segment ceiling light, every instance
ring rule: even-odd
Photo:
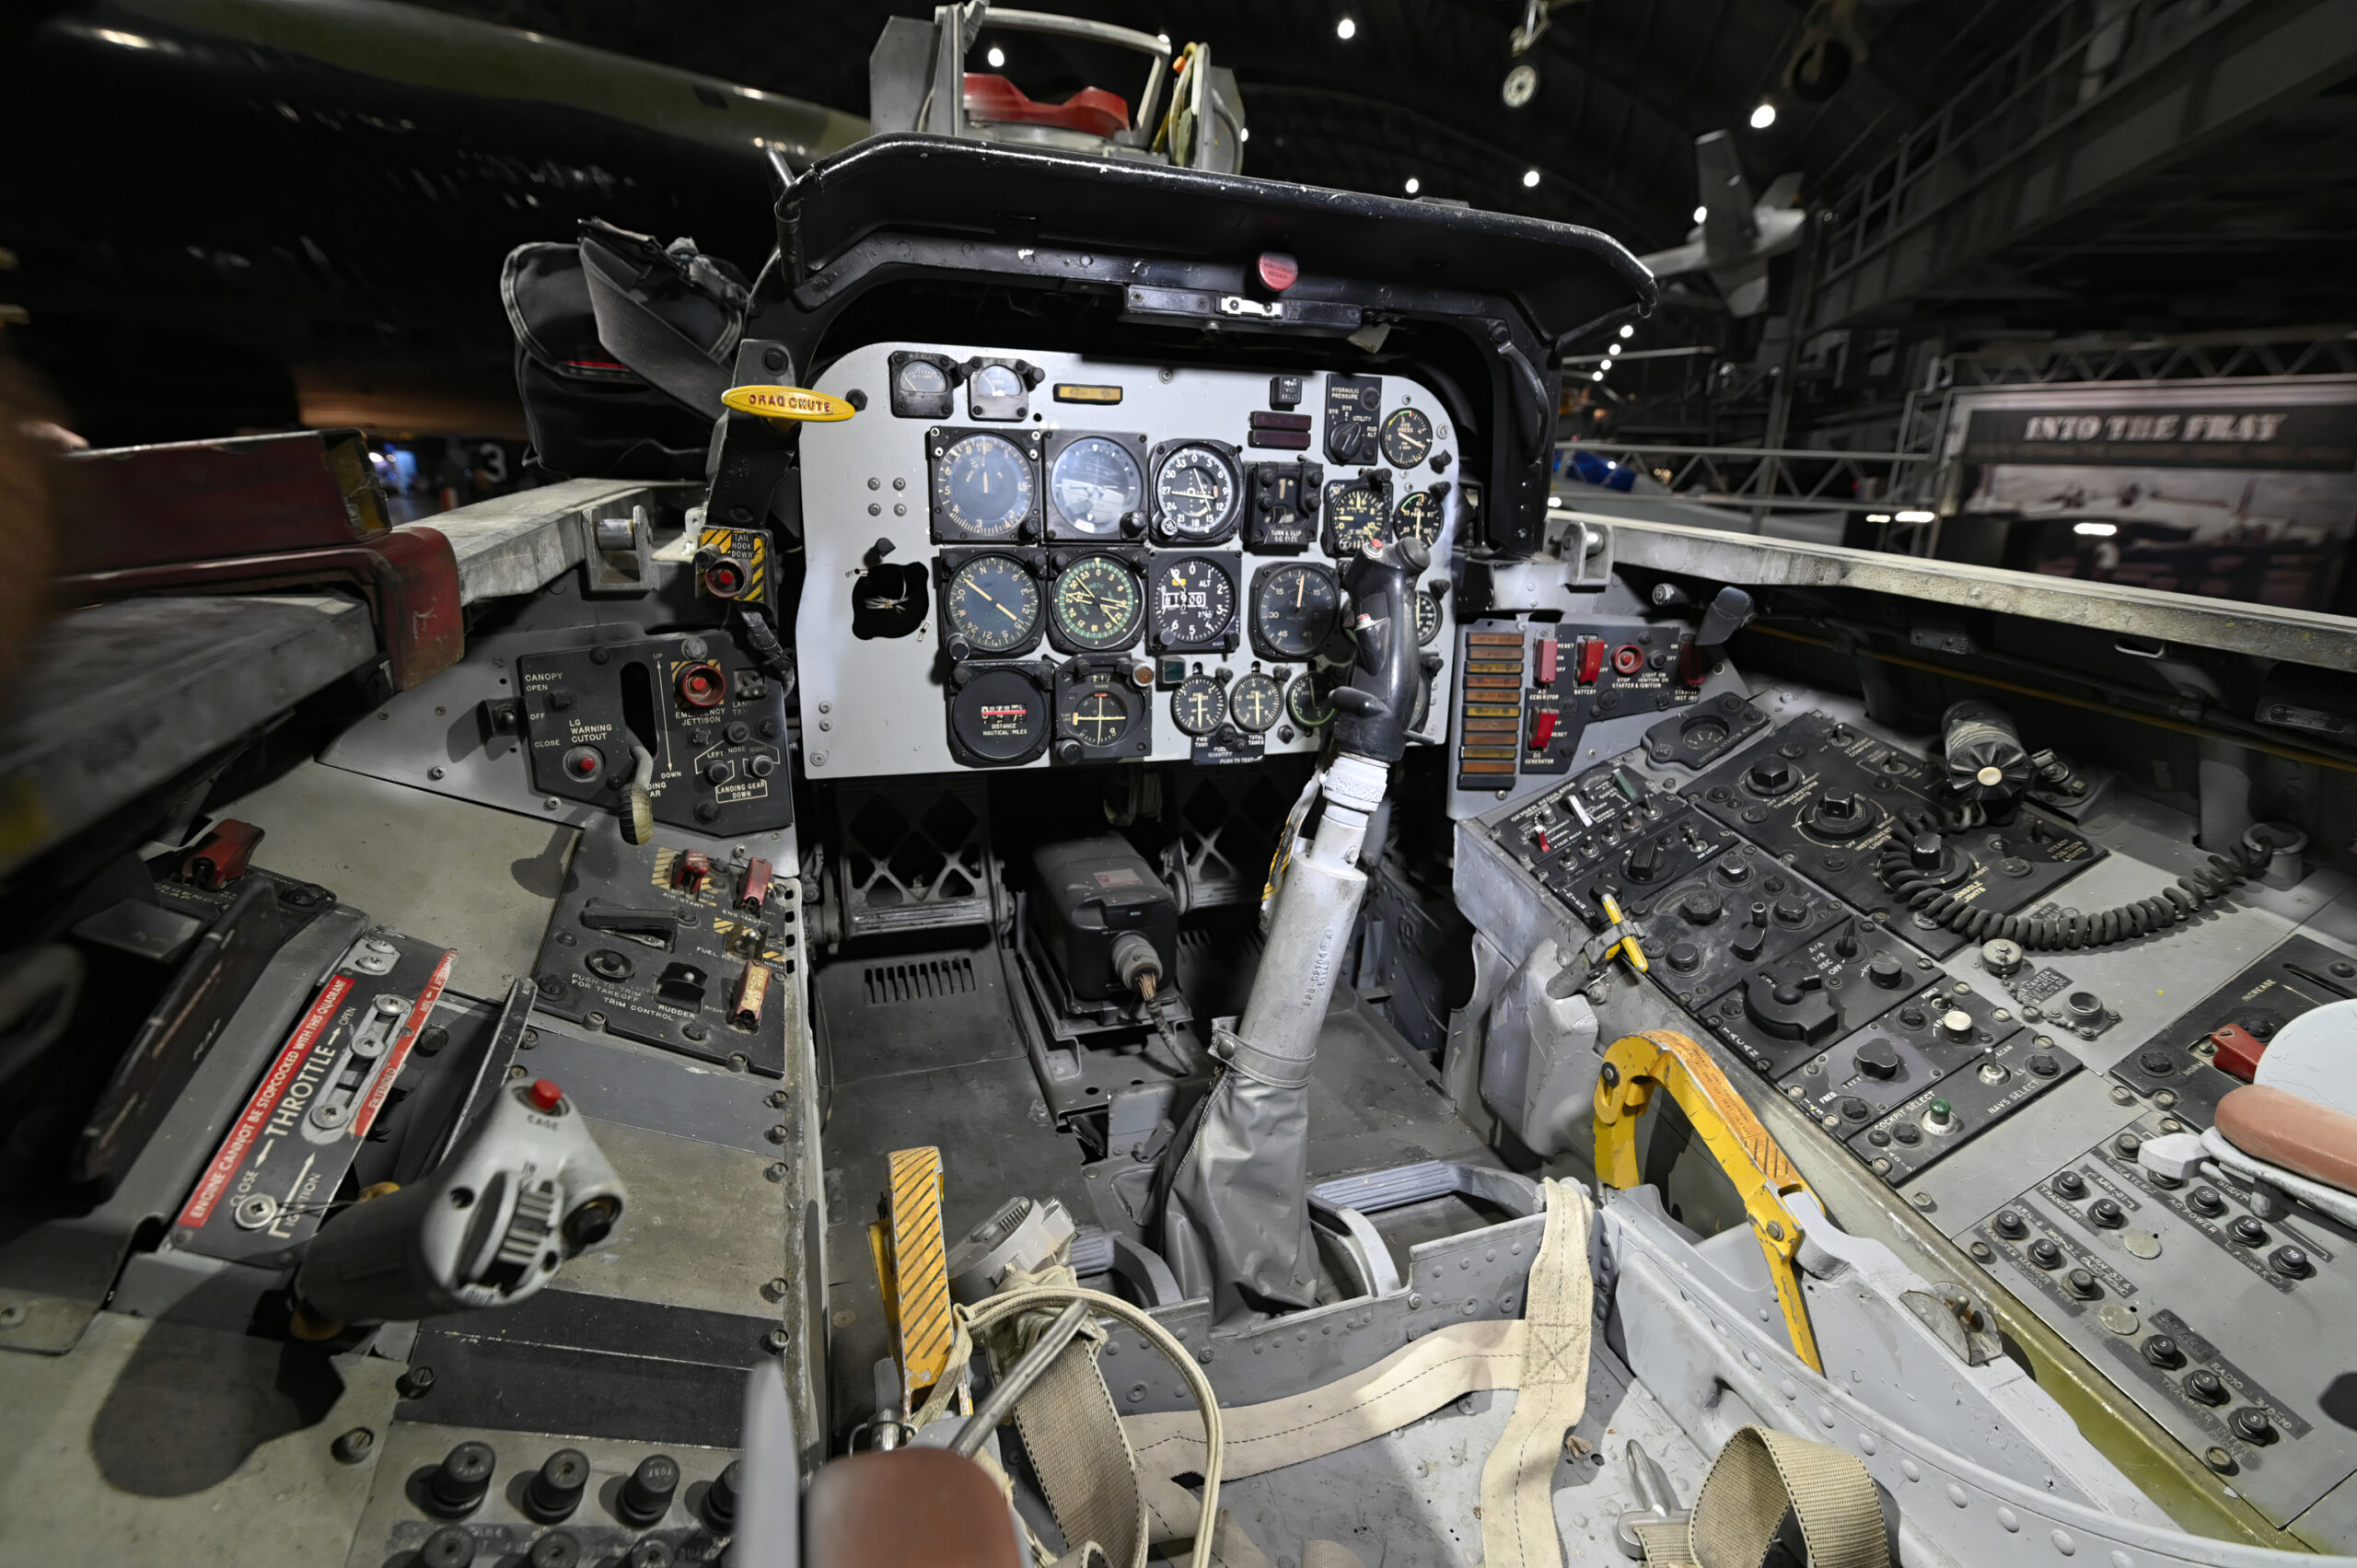
[[[1619,330],[1619,336],[1624,340],[1633,337],[1634,329],[1633,324],[1623,323]]]
[[[1931,510],[1911,509],[1898,511],[1895,515],[1896,521],[1904,524],[1925,524],[1934,520],[1934,515]]]
[[[1538,186],[1540,180],[1540,171],[1536,168],[1531,168],[1527,170],[1523,177],[1522,183],[1527,188],[1534,188]]]
[[[1601,382],[1605,377],[1603,369],[1599,368],[1593,372],[1591,377],[1593,381]]]
[[[1003,50],[995,45],[988,50],[986,58],[989,64],[993,69],[1003,68],[1005,63],[1005,57]]]
[[[1889,514],[1872,513],[1865,515],[1864,521],[1869,524],[1887,524],[1893,520]]]
[[[1750,127],[1758,131],[1767,129],[1774,123],[1778,112],[1772,103],[1763,101],[1752,112],[1749,119]]]
[[[2083,536],[2097,538],[2108,538],[2117,535],[2118,528],[2115,523],[2096,521],[2082,521],[2074,524],[2074,533]]]
[[[1619,355],[1622,351],[1621,343],[1615,342],[1610,344],[1608,351],[1610,355]]]
[[[1698,224],[1705,222],[1708,211],[1707,206],[1698,204],[1693,213],[1693,221]]]
[[[1336,29],[1337,38],[1347,41],[1355,36],[1356,27],[1353,19],[1346,16],[1338,22]]]
[[[1414,177],[1411,177],[1406,180],[1404,188],[1407,194],[1415,195],[1420,192],[1421,186],[1420,179]]]

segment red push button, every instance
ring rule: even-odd
[[[1644,656],[1643,650],[1635,645],[1624,645],[1616,650],[1613,656],[1613,668],[1617,673],[1625,676],[1633,675],[1643,668]]]
[[[561,1106],[563,1098],[562,1089],[551,1080],[543,1078],[536,1081],[529,1086],[528,1095],[530,1102],[535,1109],[544,1112],[556,1112]]]
[[[679,672],[677,683],[679,697],[686,705],[699,709],[712,708],[722,703],[726,695],[726,679],[718,665],[707,662],[690,665]]]

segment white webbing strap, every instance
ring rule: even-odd
[[[1759,1568],[1789,1510],[1797,1519],[1812,1568],[1888,1568],[1888,1538],[1876,1488],[1861,1459],[1840,1448],[1750,1424],[1738,1431],[1722,1449],[1695,1502],[1689,1519],[1634,1525],[1654,1568]]]
[[[1524,1349],[1517,1399],[1504,1434],[1484,1463],[1480,1485],[1484,1568],[1562,1568],[1562,1547],[1552,1507],[1551,1484],[1565,1437],[1585,1411],[1593,1318],[1593,1286],[1588,1254],[1594,1211],[1585,1191],[1575,1184],[1548,1180],[1544,1237],[1527,1283]]]

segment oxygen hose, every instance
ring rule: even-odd
[[[2049,916],[2001,915],[1961,900],[1945,887],[1937,869],[1919,865],[1915,852],[1926,837],[1939,838],[1989,823],[1989,813],[1975,802],[1936,808],[1926,814],[1899,816],[1875,867],[1883,885],[1917,912],[1944,928],[1976,940],[2007,939],[2032,952],[2099,947],[2165,929],[2192,917],[2202,906],[2264,871],[2271,855],[2246,845],[2236,845],[2230,857],[2212,854],[2205,865],[2189,872],[2154,896],[2093,913],[2074,912]]]

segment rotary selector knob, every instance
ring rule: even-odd
[[[1730,854],[1722,858],[1716,865],[1716,873],[1721,878],[1733,885],[1739,885],[1748,880],[1751,875],[1751,867],[1748,862],[1739,855]]]
[[[1780,759],[1771,757],[1763,759],[1750,767],[1745,776],[1745,784],[1753,793],[1765,796],[1772,796],[1783,794],[1791,788],[1794,781],[1794,772],[1788,764]]]
[[[1724,912],[1723,900],[1709,889],[1697,888],[1686,893],[1678,906],[1678,915],[1689,924],[1707,925],[1718,920]]]
[[[1939,871],[1945,862],[1945,850],[1940,838],[1936,833],[1926,831],[1916,835],[1910,843],[1909,852],[1910,865],[1916,869],[1925,871]]]
[[[1856,1049],[1854,1059],[1860,1072],[1876,1080],[1888,1081],[1898,1074],[1902,1065],[1902,1060],[1892,1042],[1883,1038],[1875,1038],[1864,1042]]]
[[[1651,882],[1658,877],[1664,862],[1664,849],[1661,841],[1655,839],[1647,842],[1631,852],[1628,861],[1628,874],[1634,882]]]
[[[1885,953],[1873,958],[1866,966],[1866,976],[1871,983],[1880,989],[1894,990],[1904,984],[1906,978],[1904,966],[1897,957]]]

